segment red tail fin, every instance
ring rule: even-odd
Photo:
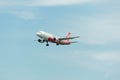
[[[70,38],[71,33],[69,31],[66,37],[66,38]],[[67,42],[69,42],[69,39],[66,39]]]

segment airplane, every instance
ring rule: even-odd
[[[49,46],[49,43],[47,42],[56,43],[56,45],[68,45],[72,43],[76,43],[76,41],[71,41],[73,42],[68,41],[71,39],[78,38],[81,36],[71,37],[70,38],[71,33],[69,31],[66,37],[62,38],[57,37],[51,34],[44,31],[40,31],[35,34],[40,38],[37,40],[39,43],[43,43],[46,42],[46,46]]]

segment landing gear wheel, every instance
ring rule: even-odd
[[[48,41],[47,42],[46,46],[49,46]]]
[[[39,40],[38,38],[38,42],[41,42],[40,38]]]
[[[55,45],[60,45],[58,43]]]
[[[49,46],[49,44],[46,44],[46,46]]]

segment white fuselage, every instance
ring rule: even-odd
[[[59,40],[59,38],[55,36],[52,35],[52,34],[42,31],[40,31],[36,33],[37,36],[41,38],[39,39],[46,40],[44,41],[55,43],[64,45],[65,43],[65,45],[70,44],[70,43],[65,40]]]
[[[53,38],[53,35],[45,32],[43,31],[39,31],[41,32],[37,32],[36,35],[42,39],[47,40],[48,40],[49,37]]]

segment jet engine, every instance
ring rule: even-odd
[[[54,36],[53,40],[56,41],[57,40]]]
[[[44,40],[40,39],[38,39],[39,44],[40,43],[44,43]]]

